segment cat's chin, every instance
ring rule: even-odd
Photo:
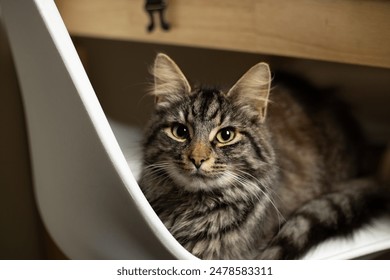
[[[231,183],[229,178],[226,176],[208,177],[203,175],[197,174],[189,174],[177,173],[173,174],[172,178],[177,185],[181,187],[187,191],[192,192],[204,191],[206,192],[211,191],[225,187]]]

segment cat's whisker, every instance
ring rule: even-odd
[[[151,180],[155,180],[160,178],[161,177],[169,177],[166,171],[170,166],[170,163],[168,162],[161,162],[159,163],[155,163],[147,165],[144,167],[145,173],[146,173],[148,177],[149,175]]]
[[[284,223],[286,219],[284,217],[280,211],[279,210],[271,195],[266,192],[270,189],[266,187],[265,186],[266,191],[265,191],[261,188],[264,187],[264,184],[261,184],[261,182],[250,174],[246,172],[240,170],[236,170],[236,172],[240,172],[243,174],[242,175],[231,173],[232,178],[237,179],[238,183],[245,187],[249,182],[252,183],[251,181],[255,180],[258,184],[258,189],[271,204],[275,210],[276,211],[279,223],[279,228],[283,222]],[[257,197],[258,200],[261,200],[258,193],[254,192],[253,194]],[[247,176],[251,178],[251,180],[247,180],[249,179],[244,176]]]
[[[276,198],[280,199],[279,194],[274,190],[266,184],[262,184],[262,183],[259,179],[255,177],[251,174],[248,172],[238,169],[237,172],[238,172],[246,176],[247,176],[258,183],[260,185],[264,187],[268,192],[272,193],[272,195],[278,197]]]

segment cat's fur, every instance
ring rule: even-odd
[[[270,97],[271,74],[267,64],[260,63],[251,68],[231,89],[226,91],[215,88],[201,87],[192,88],[176,64],[167,55],[159,54],[154,63],[154,87],[152,91],[156,101],[155,110],[145,135],[144,144],[144,163],[140,185],[155,211],[173,235],[183,246],[197,257],[205,259],[285,259],[298,258],[310,248],[328,237],[347,232],[366,221],[374,212],[383,206],[380,186],[373,178],[360,178],[363,174],[360,155],[363,148],[359,134],[348,132],[351,124],[337,104],[316,96],[315,92],[302,94],[297,87],[280,85],[274,88]]]

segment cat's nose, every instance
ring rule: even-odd
[[[190,156],[189,158],[190,160],[194,165],[198,170],[204,162],[208,160],[209,159],[205,157],[195,156]]]

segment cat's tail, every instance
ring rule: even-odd
[[[259,255],[259,259],[296,259],[300,257],[311,248],[321,242],[330,237],[350,234],[355,229],[369,222],[371,218],[387,212],[390,199],[390,193],[387,186],[380,183],[379,180],[372,178],[364,178],[344,182],[337,185],[338,191],[326,194],[310,201],[296,211],[285,223],[266,249]]]

